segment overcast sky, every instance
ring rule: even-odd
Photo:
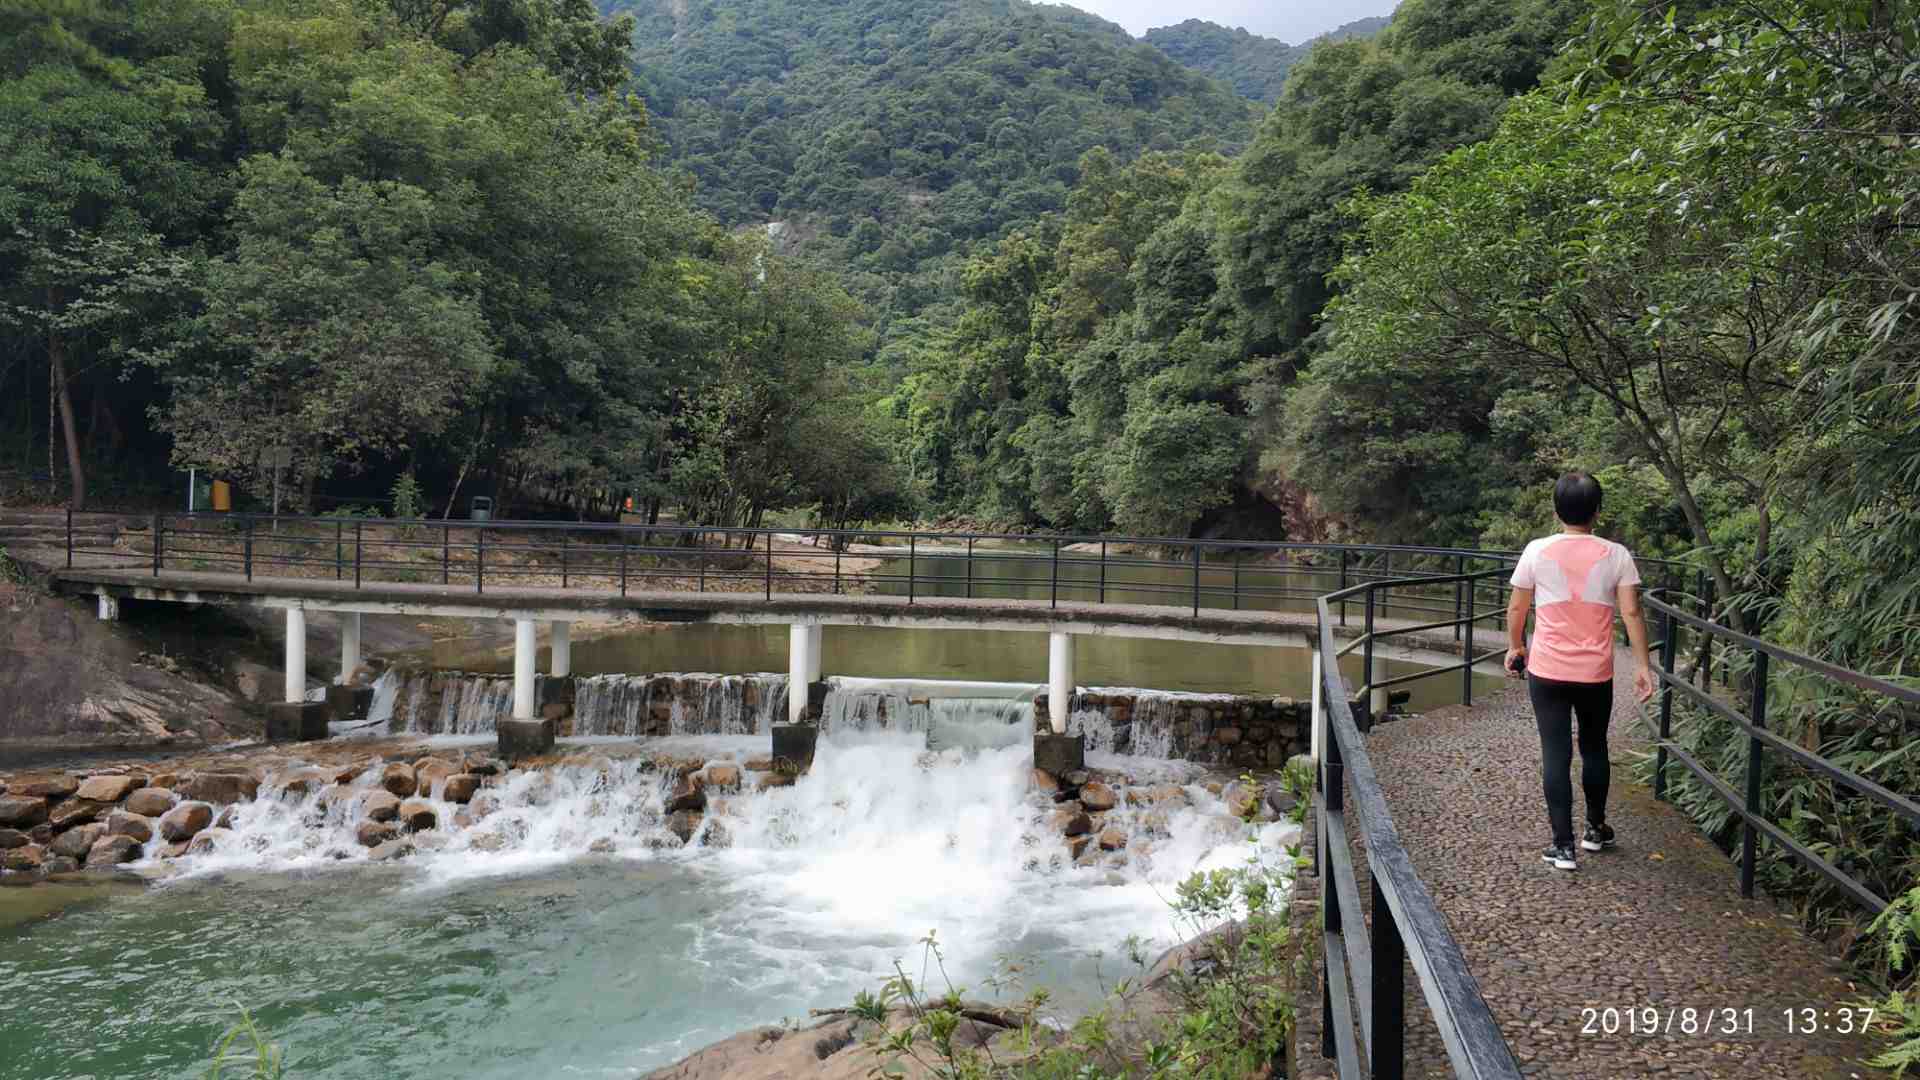
[[[1189,18],[1197,18],[1297,43],[1361,18],[1392,13],[1399,0],[1189,0],[1171,5],[1164,0],[1065,0],[1065,2],[1120,24],[1137,36],[1151,28],[1175,24]]]

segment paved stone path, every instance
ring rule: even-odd
[[[1557,872],[1538,858],[1550,837],[1539,778],[1539,743],[1524,688],[1507,689],[1471,709],[1452,707],[1376,728],[1367,743],[1402,838],[1452,930],[1526,1076],[1608,1079],[1625,1077],[1864,1078],[1883,1075],[1860,1064],[1880,1048],[1860,1035],[1788,1033],[1783,1009],[1833,1010],[1870,995],[1847,981],[1839,961],[1770,901],[1741,899],[1736,865],[1705,839],[1685,816],[1631,779],[1632,764],[1645,747],[1622,660],[1610,738],[1613,777],[1608,816],[1620,839],[1615,850],[1581,854],[1578,872]],[[1664,1021],[1669,1009],[1740,1010],[1739,1034],[1630,1033],[1625,1013],[1652,1006]],[[1408,1077],[1453,1075],[1411,971],[1408,972]],[[1607,1034],[1586,1010],[1618,1009],[1620,1028]],[[1304,1075],[1333,1075],[1311,1049],[1301,1056]],[[1573,765],[1576,834],[1584,828],[1577,753]],[[1318,1016],[1307,1015],[1301,1026],[1317,1047]],[[1364,856],[1356,844],[1356,863],[1366,897]],[[1317,995],[1302,1011],[1317,1012]]]

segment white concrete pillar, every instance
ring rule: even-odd
[[[810,684],[822,680],[823,635],[824,625],[815,623],[807,627],[810,638],[809,653],[809,666],[807,670],[807,679]]]
[[[535,669],[536,629],[534,619],[516,619],[515,624],[514,686],[514,701],[512,718],[516,720],[535,720]]]
[[[570,676],[570,621],[554,621],[551,625],[551,645],[550,674],[554,676]]]
[[[307,671],[306,666],[306,622],[304,610],[298,607],[289,607],[286,611],[286,627],[284,701],[292,703],[305,701]]]
[[[1311,648],[1311,669],[1310,754],[1316,765],[1322,761],[1322,746],[1323,710],[1324,704],[1323,673],[1320,650]]]
[[[1386,670],[1386,662],[1377,656],[1373,663],[1373,670],[1369,673],[1368,681],[1373,687],[1370,693],[1370,710],[1375,720],[1387,714],[1390,698],[1390,688],[1377,686],[1388,677]]]
[[[341,663],[338,681],[342,686],[350,684],[355,671],[361,665],[362,616],[360,613],[344,613],[342,617]]]
[[[807,687],[819,678],[820,664],[818,653],[821,636],[817,625],[789,624],[789,655],[788,722],[796,725],[803,720],[808,700]]]
[[[118,619],[119,613],[119,607],[118,598],[102,593],[97,595],[98,605],[97,614],[100,621],[114,621]]]
[[[1049,721],[1054,734],[1065,734],[1075,685],[1073,639],[1071,634],[1063,632],[1049,632]]]

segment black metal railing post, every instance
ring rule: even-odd
[[[1193,544],[1192,549],[1193,556],[1192,591],[1192,597],[1193,617],[1198,618],[1200,606],[1201,556],[1199,544]]]
[[[970,536],[967,540],[966,569],[966,599],[972,599],[974,592],[973,588],[974,576],[973,562],[974,556],[974,538]]]
[[[250,582],[253,576],[253,545],[254,523],[253,518],[247,518],[245,525],[243,557],[246,580]]]
[[[1239,549],[1235,549],[1233,554],[1232,571],[1232,610],[1239,611],[1240,587],[1240,558]]]
[[[1365,595],[1363,643],[1363,666],[1361,690],[1361,707],[1364,720],[1359,726],[1362,733],[1370,731],[1374,719],[1372,681],[1375,675],[1374,662],[1374,640],[1377,589],[1369,586]]]
[[[484,593],[484,548],[485,528],[478,528],[476,532],[476,594]]]
[[[1344,785],[1343,764],[1337,735],[1329,723],[1322,749],[1324,756],[1321,807],[1317,825],[1317,844],[1321,857],[1321,865],[1332,869],[1331,849],[1335,839],[1331,834],[1329,815],[1344,812]],[[1324,874],[1320,889],[1322,926],[1338,942],[1344,933],[1344,914],[1340,905],[1338,884]],[[1322,964],[1322,1056],[1329,1058],[1336,1057],[1334,1012],[1329,971],[1333,965],[1330,961]],[[1349,841],[1343,834],[1337,841],[1343,845]],[[1328,700],[1325,705],[1329,710],[1337,704]]]
[[[162,573],[164,537],[164,516],[156,513],[153,519],[152,531],[153,539],[152,545],[153,561],[152,570],[153,576],[158,576]]]
[[[1761,805],[1763,784],[1764,744],[1758,735],[1750,733],[1749,738],[1746,784],[1746,807],[1749,817],[1743,824],[1741,868],[1741,890],[1743,897],[1754,897],[1757,854],[1758,832],[1750,818],[1762,815]],[[1768,653],[1756,648],[1753,653],[1752,686],[1750,721],[1755,729],[1766,729],[1768,671]]]
[[[1343,546],[1339,551],[1339,572],[1338,589],[1344,591],[1348,586],[1349,581],[1348,562],[1349,550]],[[1347,601],[1343,598],[1339,603],[1339,620],[1342,627],[1347,626]]]
[[[841,537],[831,537],[830,541],[834,550],[834,595],[840,594],[842,590],[842,557],[843,543]]]
[[[336,537],[336,581],[342,580],[344,576],[344,563],[343,522],[336,521],[335,525]]]
[[[1105,538],[1101,540],[1100,554],[1098,604],[1105,604],[1107,574],[1107,542]]]
[[[1462,629],[1459,621],[1462,616],[1463,587],[1471,584],[1464,579],[1466,574],[1466,559],[1464,555],[1457,558],[1456,563],[1456,574],[1461,576],[1463,581],[1456,581],[1454,595],[1454,618],[1456,622],[1454,629],[1454,637],[1456,641],[1460,640],[1462,635]]]
[[[360,588],[362,583],[363,549],[363,539],[362,522],[356,519],[355,538],[355,554],[354,565],[355,575],[354,584],[356,589]]]
[[[66,566],[69,570],[73,567],[74,543],[73,508],[70,500],[65,511],[66,535]]]
[[[1462,652],[1464,666],[1462,672],[1462,705],[1472,706],[1472,698],[1475,652],[1475,620],[1477,615],[1475,593],[1478,578],[1470,578],[1465,581],[1465,620],[1461,625],[1463,645]]]
[[[566,589],[569,585],[569,569],[568,565],[569,545],[569,535],[563,531],[561,535],[560,561],[562,588]]]
[[[1674,692],[1670,684],[1664,681],[1660,683],[1659,740],[1655,749],[1655,764],[1653,784],[1653,795],[1658,800],[1664,800],[1666,796],[1665,772],[1668,760],[1668,743],[1670,739]],[[1669,678],[1673,675],[1676,663],[1678,623],[1670,611],[1662,610],[1663,630],[1660,655],[1661,668]]]
[[[629,534],[623,530],[619,536],[619,591],[622,598],[627,597],[628,587],[628,558]]]
[[[1060,545],[1059,540],[1056,538],[1052,540],[1050,590],[1050,608],[1057,608],[1059,577],[1059,561]]]
[[[909,565],[908,584],[909,588],[908,599],[910,604],[914,601],[916,592],[917,572],[916,547],[916,536],[909,534]]]
[[[1404,1080],[1405,987],[1404,982],[1405,945],[1378,876],[1373,874],[1370,928],[1371,943],[1372,1008],[1371,1043],[1368,1055],[1373,1080]]]
[[[773,535],[770,530],[767,534],[766,559],[765,594],[766,599],[771,600],[773,561]]]
[[[443,586],[450,585],[450,541],[451,525],[443,523],[443,550],[442,554]]]
[[[698,579],[698,591],[704,594],[705,588],[707,562],[706,557],[706,547],[703,534],[696,534],[695,540],[696,544]]]

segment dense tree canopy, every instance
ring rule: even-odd
[[[1225,81],[1245,98],[1270,104],[1279,98],[1289,69],[1310,54],[1312,42],[1296,45],[1198,19],[1188,19],[1178,24],[1150,29],[1142,39],[1182,65]],[[1372,37],[1389,23],[1387,17],[1371,17],[1348,23],[1316,40]]]

